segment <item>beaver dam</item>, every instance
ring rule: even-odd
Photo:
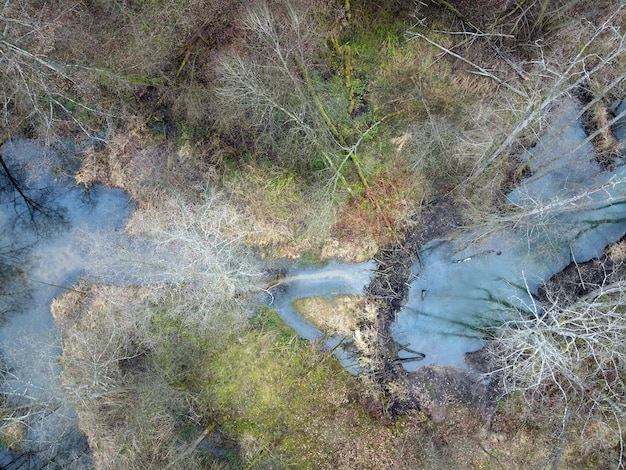
[[[470,386],[462,384],[470,376],[472,383],[482,383],[481,367],[469,360],[504,323],[525,314],[535,314],[541,307],[536,297],[540,287],[571,263],[582,263],[599,256],[608,245],[617,241],[626,233],[626,163],[618,157],[609,168],[599,162],[582,123],[580,106],[572,100],[566,100],[550,117],[550,126],[538,143],[523,156],[529,175],[507,196],[507,209],[482,225],[458,231],[452,237],[432,239],[419,248],[409,235],[406,244],[384,253],[375,267],[372,261],[355,265],[332,264],[321,268],[293,268],[283,280],[276,305],[285,321],[304,337],[314,341],[325,340],[324,347],[334,350],[346,368],[355,373],[373,371],[382,381],[439,376],[458,381],[459,386],[448,392],[472,400]],[[297,313],[298,299],[318,297],[335,306],[341,295],[360,295],[368,298],[366,305],[376,304],[377,313],[362,312],[356,332],[350,338],[328,329],[324,332]],[[433,399],[421,386],[407,395],[408,401],[423,405]]]

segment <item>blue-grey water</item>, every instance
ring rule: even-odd
[[[336,295],[363,295],[365,288],[371,281],[376,269],[376,263],[372,260],[356,264],[344,264],[336,262],[330,262],[322,267],[304,266],[295,265],[290,270],[282,293],[277,289],[273,289],[276,295],[273,305],[278,311],[281,318],[304,339],[320,344],[323,349],[330,350],[334,349],[343,338],[339,336],[326,337],[325,333],[312,323],[302,317],[293,305],[296,300],[309,297],[323,297],[332,303]],[[335,350],[335,355],[344,367],[351,372],[357,373],[361,370],[357,360],[349,353],[340,347]]]
[[[0,455],[0,468],[12,460],[14,465],[28,456],[29,468],[90,468],[91,462],[85,438],[77,431],[77,417],[59,380],[61,344],[50,309],[53,298],[64,293],[64,287],[72,287],[90,262],[85,245],[91,233],[122,230],[131,210],[128,196],[119,190],[96,186],[88,189],[77,187],[70,174],[76,163],[72,156],[50,150],[35,142],[20,140],[6,143],[0,149],[4,160],[24,191],[42,209],[31,212],[19,194],[8,185],[3,188],[0,210],[0,222],[2,226],[4,263],[11,253],[19,253],[21,275],[10,283],[14,288],[3,296],[12,307],[0,325],[0,349],[4,371],[1,391],[10,406],[21,407],[22,411],[34,410],[31,416],[23,420],[28,427],[27,437],[20,454],[4,450]]]
[[[402,362],[408,371],[429,364],[465,367],[465,353],[481,349],[487,336],[506,320],[540,308],[534,297],[539,287],[573,261],[582,262],[601,255],[607,245],[620,239],[626,232],[626,165],[621,158],[616,161],[614,171],[606,171],[598,164],[579,117],[579,107],[574,101],[566,100],[550,115],[548,128],[535,147],[525,155],[531,174],[508,197],[508,209],[483,225],[461,232],[451,240],[432,240],[421,249],[421,261],[413,266],[408,300],[399,312],[391,328],[393,338],[402,348],[398,357],[408,359],[422,352],[424,360]],[[365,272],[371,272],[372,265],[332,265],[333,278],[341,277],[344,284],[306,280],[290,283],[284,298],[279,305],[282,317],[305,337],[321,334],[298,318],[291,304],[296,299],[309,296],[343,293],[363,293],[368,281]],[[323,271],[310,269],[306,273],[323,275]],[[354,276],[353,282],[349,283],[342,278]],[[301,270],[294,270],[288,276],[300,274]]]
[[[464,354],[481,348],[489,331],[522,313],[541,309],[534,298],[539,287],[573,261],[584,262],[601,255],[607,245],[620,239],[626,232],[626,166],[621,159],[616,162],[615,171],[605,171],[596,160],[592,144],[588,141],[581,120],[577,118],[579,108],[575,102],[567,100],[550,116],[550,127],[537,144],[526,156],[532,174],[507,196],[510,206],[508,211],[484,226],[477,227],[445,242],[434,241],[423,247],[422,254],[423,266],[413,265],[409,298],[392,326],[392,335],[397,342],[426,355],[423,361],[404,364],[409,371],[427,364],[465,367]],[[401,351],[400,357],[410,355]]]
[[[605,171],[597,162],[579,119],[577,105],[567,100],[550,118],[550,128],[526,157],[532,174],[508,195],[509,209],[485,225],[461,233],[452,240],[433,240],[421,249],[422,264],[413,265],[409,297],[392,326],[392,336],[402,347],[425,354],[423,361],[402,363],[409,371],[428,363],[464,367],[464,354],[484,346],[485,334],[518,312],[538,308],[533,297],[540,285],[572,261],[583,262],[601,254],[606,245],[619,239],[626,231],[626,163],[618,159],[613,172]],[[82,453],[76,417],[59,381],[60,340],[50,313],[50,301],[76,282],[90,262],[84,243],[91,233],[121,232],[131,209],[124,192],[101,187],[77,188],[71,178],[72,160],[30,141],[17,141],[4,144],[0,150],[34,201],[39,201],[48,214],[30,213],[18,195],[6,188],[0,201],[0,221],[3,237],[0,253],[4,271],[9,260],[21,262],[11,279],[12,295],[2,297],[14,312],[0,326],[0,349],[3,361],[4,379],[1,390],[10,405],[37,405],[38,412],[26,420],[29,426],[24,452],[31,452],[43,463],[61,458],[69,459],[62,468],[89,468],[90,456]],[[293,308],[295,299],[316,296],[332,299],[337,294],[362,295],[375,272],[376,263],[372,260],[354,265],[331,263],[321,268],[293,266],[283,287],[272,289],[280,316],[301,336],[332,350],[341,340],[340,336],[328,338]],[[347,370],[360,371],[355,359],[341,348],[334,351]],[[0,454],[0,468],[6,458],[16,457],[6,451]],[[415,355],[401,350],[400,358]]]

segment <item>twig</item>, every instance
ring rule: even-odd
[[[436,47],[442,51],[466,63],[476,69],[478,74],[495,80],[498,84],[502,85],[522,97],[528,99],[529,97],[527,93],[514,87],[485,69],[482,67],[456,53],[424,35],[415,31],[413,31],[408,34],[423,39],[430,44]]]
[[[72,288],[56,284],[46,282],[30,278],[27,279],[30,281],[36,283],[53,287],[62,289],[68,291],[75,292],[81,294],[87,294],[87,292]]]
[[[177,468],[177,464],[183,459],[192,453],[202,440],[206,438],[211,431],[215,428],[215,423],[213,423],[206,427],[204,431],[200,434],[196,440],[182,452],[172,461],[165,467],[166,469]]]

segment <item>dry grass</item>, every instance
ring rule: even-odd
[[[335,197],[333,201],[326,185],[312,182],[293,172],[279,167],[250,164],[225,177],[225,183],[230,203],[240,211],[239,233],[243,234],[247,245],[260,249],[261,257],[299,258],[303,255],[352,261],[368,260],[390,237],[384,226],[384,220],[369,206],[358,209],[358,202],[345,198]],[[394,224],[401,225],[410,211],[412,195],[406,189],[405,194],[393,194],[393,186],[409,188],[410,181],[398,178],[398,183],[389,186],[389,199],[383,203],[385,208],[390,208],[389,216]],[[345,214],[355,212],[354,220],[346,223],[349,217]],[[375,226],[368,227],[366,221],[371,222],[373,217],[376,221]],[[338,215],[337,211],[343,211],[343,215]]]
[[[308,297],[299,299],[294,302],[294,308],[305,318],[312,322],[327,334],[338,334],[346,336],[351,336],[354,332],[361,317],[365,299],[359,296],[339,295],[330,300],[322,297]]]
[[[163,199],[170,195],[192,197],[204,188],[216,173],[199,157],[200,150],[188,143],[178,148],[170,142],[155,138],[139,120],[129,120],[124,128],[112,132],[104,149],[89,148],[82,155],[81,166],[75,177],[77,184],[88,186],[99,183],[125,190],[140,208],[158,206]]]
[[[242,220],[247,243],[263,249],[265,254],[280,257],[294,257],[306,251],[318,251],[328,237],[335,217],[334,209],[323,187],[316,187],[294,172],[276,166],[248,165],[239,170],[237,174],[230,176],[226,182],[227,188],[231,196],[231,202],[242,210],[245,215]]]
[[[596,104],[587,112],[588,118],[586,123],[590,134],[597,131],[600,133],[592,140],[596,153],[596,157],[598,161],[606,167],[610,167],[615,163],[615,159],[620,157],[624,148],[624,143],[618,142],[613,133],[609,122],[612,118],[605,104],[601,102]]]
[[[15,452],[19,452],[21,451],[28,433],[27,425],[21,422],[9,422],[9,424],[4,424],[0,430],[0,443],[4,446]]]
[[[464,407],[450,407],[445,422],[433,424],[425,414],[418,412],[392,419],[386,416],[382,404],[367,390],[308,345],[264,332],[251,331],[225,349],[213,364],[207,391],[223,414],[220,420],[224,431],[239,443],[240,465],[255,467],[346,469],[360,468],[367,469],[392,468],[398,469],[485,468],[544,469],[551,460],[556,440],[544,431],[546,424],[539,419],[526,420],[516,407],[498,409],[491,429],[480,416]],[[568,451],[574,452],[580,441],[573,442]],[[573,463],[572,468],[584,468],[581,461]],[[235,371],[229,366],[236,359],[239,366]]]
[[[297,66],[289,61],[275,81],[260,81],[288,113],[269,113],[267,106],[222,116],[226,111],[210,99],[216,71],[211,68],[214,48],[225,45],[257,61],[249,71],[267,73],[268,49],[258,40],[263,27],[254,16],[238,15],[238,1],[222,12],[223,3],[198,1],[135,2],[131,11],[97,0],[89,17],[100,26],[91,29],[94,39],[76,52],[101,70],[84,87],[117,111],[108,117],[107,152],[88,151],[77,181],[87,185],[99,181],[126,189],[140,207],[127,227],[136,240],[144,237],[154,242],[154,253],[132,252],[133,270],[152,262],[157,268],[142,277],[154,282],[154,272],[172,277],[147,289],[103,287],[90,289],[88,298],[73,292],[55,303],[54,312],[65,331],[64,381],[74,394],[100,468],[162,468],[181,452],[177,423],[191,410],[195,419],[198,405],[172,386],[205,388],[203,420],[219,415],[221,428],[240,447],[239,460],[249,467],[344,468],[546,468],[559,441],[547,433],[561,425],[553,416],[527,424],[520,409],[499,410],[491,433],[470,410],[453,409],[447,422],[435,426],[419,412],[390,422],[381,404],[323,356],[294,339],[278,342],[275,332],[243,332],[243,306],[257,273],[241,256],[244,241],[270,256],[299,257],[305,252],[354,259],[370,258],[382,245],[397,240],[421,202],[444,193],[464,202],[478,218],[496,206],[509,175],[506,160],[521,137],[531,142],[545,104],[572,85],[613,47],[618,29],[608,29],[586,46],[586,57],[571,61],[600,24],[559,18],[562,29],[515,51],[502,47],[498,56],[492,47],[499,39],[428,32],[445,47],[460,53],[476,66],[423,43],[394,38],[359,41],[347,23],[338,28],[352,41],[354,82],[364,117],[345,115],[345,97],[330,85],[347,69],[324,56],[321,22],[310,22],[301,42],[290,42],[295,31],[278,22],[282,50],[290,54],[300,45],[319,92],[340,131],[352,139],[391,111],[405,113],[378,126],[358,150],[369,185],[346,198],[337,163],[350,163],[343,147],[333,141]],[[377,330],[357,327],[360,316],[372,309],[342,297],[334,303],[312,298],[302,302],[320,324],[334,331],[353,333],[366,361],[376,361]],[[188,140],[176,146],[146,129],[158,119],[165,131],[172,112],[213,137],[222,146],[208,155]],[[615,440],[599,422],[589,422],[588,441],[569,439],[563,451],[564,459],[573,469],[593,462],[595,446],[608,454]],[[598,94],[622,72],[624,59],[616,60],[585,78]],[[216,180],[206,161],[230,166],[224,173],[225,192],[207,190]],[[151,330],[155,304],[163,310],[164,333]],[[139,117],[116,129],[113,123],[137,104]],[[224,347],[211,355],[187,338]],[[52,53],[39,38],[33,51],[40,55]],[[519,34],[530,38],[536,30],[522,23]],[[296,2],[308,14],[320,6]],[[322,176],[313,173],[320,163],[328,166]],[[613,257],[621,259],[623,247],[615,246]],[[55,32],[47,26],[38,32],[49,37]],[[600,108],[594,119],[607,122]],[[234,329],[239,333],[235,341],[226,333]],[[229,96],[241,105],[241,93]],[[101,254],[109,255],[113,248],[107,244]],[[240,150],[257,152],[251,159]]]
[[[466,205],[476,219],[480,219],[498,207],[504,192],[517,175],[514,157],[532,144],[541,133],[543,116],[563,96],[577,92],[582,86],[592,90],[593,99],[604,100],[596,106],[594,119],[602,130],[602,123],[606,123],[605,106],[623,90],[624,38],[620,24],[624,9],[609,3],[602,3],[582,20],[572,13],[580,2],[573,1],[551,19],[550,34],[541,34],[541,42],[525,44],[511,43],[491,29],[481,32],[463,29],[460,25],[453,33],[434,32],[425,27],[431,19],[427,15],[409,35],[440,53],[432,59],[432,66],[416,83],[427,117],[416,122],[409,131],[416,143],[413,152],[409,143],[403,145],[417,172],[426,172],[426,180],[436,184],[436,192],[449,193]],[[616,154],[616,146],[605,128],[596,139],[601,152]],[[539,4],[551,10],[556,6],[545,2],[525,2],[530,15]],[[497,15],[499,5],[484,3],[480,8]],[[470,11],[469,6],[462,4],[459,10]]]
[[[273,328],[241,332],[221,350],[208,356],[187,353],[187,357],[202,361],[204,366],[197,370],[205,397],[199,400],[186,393],[172,389],[150,366],[149,354],[134,361],[116,361],[109,341],[94,341],[101,349],[82,349],[70,339],[73,333],[110,338],[111,328],[119,336],[122,316],[138,317],[127,308],[135,304],[141,311],[144,294],[136,289],[80,286],[89,296],[73,292],[59,299],[55,305],[56,318],[63,322],[66,335],[64,358],[64,383],[75,395],[82,428],[87,432],[98,468],[164,468],[168,462],[175,462],[178,468],[198,468],[199,462],[176,460],[186,447],[179,439],[177,424],[190,409],[193,417],[200,420],[215,419],[227,442],[236,443],[236,453],[230,455],[242,466],[338,469],[419,468],[484,468],[541,469],[552,461],[558,438],[546,432],[556,425],[547,414],[526,414],[511,401],[497,411],[489,428],[479,416],[465,408],[455,407],[448,410],[446,422],[434,425],[423,413],[415,413],[392,420],[386,418],[381,404],[335,363],[313,347]],[[571,468],[586,468],[594,462],[604,465],[608,459],[598,459],[598,448],[612,456],[613,439],[600,422],[590,423],[583,440],[573,431],[563,450],[563,461]],[[91,352],[99,352],[100,361],[119,368],[119,373],[107,375],[116,379],[108,389],[93,388],[93,368],[81,366]],[[223,468],[233,468],[223,460]],[[143,343],[154,347],[154,340]]]
[[[369,188],[361,193],[350,198],[339,209],[338,221],[333,228],[333,234],[339,242],[358,247],[360,241],[368,250],[363,253],[363,258],[371,257],[381,248],[392,243],[396,243],[411,226],[411,217],[419,212],[421,204],[427,200],[430,193],[428,184],[423,176],[408,169],[404,158],[397,155],[388,158],[384,165],[370,177]],[[403,146],[403,142],[395,141],[396,148]]]
[[[607,248],[606,252],[609,259],[610,260],[616,263],[620,263],[626,261],[626,241],[621,241],[610,245]]]
[[[189,411],[191,400],[188,394],[173,389],[151,360],[151,355],[160,347],[158,335],[151,332],[154,314],[150,305],[155,301],[149,289],[139,288],[89,285],[85,283],[78,286],[86,293],[73,291],[55,300],[52,307],[55,318],[63,333],[62,380],[79,416],[79,425],[88,437],[97,468],[108,469],[126,468],[131,469],[162,468],[177,457],[184,445],[179,436],[182,417]]]
[[[125,282],[148,286],[158,298],[170,300],[169,315],[215,339],[220,338],[221,332],[242,324],[245,320],[244,308],[251,295],[260,292],[263,276],[259,261],[243,242],[246,234],[241,232],[243,214],[239,213],[222,193],[208,191],[195,193],[196,198],[188,199],[181,195],[170,198],[163,197],[159,204],[136,211],[128,222],[127,231],[132,238],[121,242],[113,235],[109,237],[92,236],[88,245],[93,261],[88,268],[89,274],[97,279],[103,279],[107,282]]]
[[[490,103],[478,103],[473,106],[469,106],[453,119],[437,114],[430,114],[426,120],[413,124],[406,133],[403,142],[403,152],[417,178],[422,178],[427,189],[425,193],[431,195],[446,195],[459,203],[465,210],[470,219],[480,220],[501,204],[506,186],[510,182],[511,165],[505,161],[490,164],[487,157],[496,144],[503,139],[512,121],[510,110],[495,109]]]

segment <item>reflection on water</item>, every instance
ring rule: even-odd
[[[2,293],[0,311],[10,312],[0,327],[0,345],[5,373],[2,390],[10,406],[35,410],[33,417],[26,420],[29,428],[23,453],[35,452],[32,458],[43,463],[50,461],[63,465],[59,459],[74,459],[73,468],[90,467],[90,456],[73,455],[87,450],[85,438],[76,431],[76,415],[66,401],[59,379],[60,338],[56,332],[50,309],[51,300],[77,281],[89,261],[83,248],[85,234],[123,229],[130,210],[127,195],[121,191],[97,186],[87,191],[77,187],[65,173],[72,163],[71,156],[50,152],[30,140],[5,143],[0,150],[10,175],[0,174],[4,178],[0,201],[0,220],[3,236],[0,255],[5,283]],[[0,463],[7,459],[0,455]]]
[[[394,339],[402,346],[399,356],[404,360],[423,352],[425,358],[419,362],[401,361],[409,371],[427,363],[464,367],[464,353],[481,348],[486,332],[510,316],[515,309],[528,310],[534,306],[533,294],[542,283],[574,260],[580,263],[599,255],[607,244],[619,239],[626,230],[626,164],[619,159],[613,172],[604,171],[595,161],[573,103],[566,102],[553,117],[552,129],[528,155],[532,175],[509,195],[510,212],[494,220],[492,224],[465,233],[450,241],[434,241],[423,247],[420,263],[413,266],[409,297],[391,328]],[[121,191],[95,187],[83,192],[66,174],[72,158],[50,153],[31,141],[16,141],[0,147],[4,172],[0,196],[2,290],[0,294],[0,312],[16,311],[0,325],[0,347],[5,375],[1,390],[10,406],[33,410],[23,451],[36,453],[41,462],[73,458],[79,468],[90,466],[85,439],[76,430],[76,417],[59,382],[60,341],[49,311],[52,299],[74,284],[90,262],[82,245],[87,233],[121,231],[130,211],[127,196]],[[302,336],[334,350],[341,337],[326,338],[315,326],[299,317],[292,303],[302,297],[321,296],[331,300],[337,294],[361,295],[375,272],[374,260],[356,265],[330,264],[322,268],[293,267],[282,288],[273,290],[281,316]],[[335,351],[345,367],[356,372],[357,365],[341,347]],[[0,467],[14,455],[7,451],[0,453]]]
[[[276,296],[274,306],[283,320],[303,338],[316,343],[323,342],[319,345],[328,350],[334,350],[335,355],[346,369],[356,374],[360,370],[355,358],[341,347],[336,348],[343,338],[338,335],[328,337],[317,327],[302,317],[294,306],[294,302],[299,299],[320,296],[334,303],[334,296],[342,294],[349,295],[363,295],[366,287],[371,281],[376,268],[375,262],[371,260],[356,264],[343,264],[332,262],[322,267],[309,267],[295,266],[291,268],[287,277],[282,280],[283,285],[278,289],[272,289]]]
[[[426,364],[437,364],[464,367],[464,354],[482,347],[487,332],[513,316],[516,310],[529,311],[540,307],[535,303],[534,296],[541,285],[573,261],[582,262],[601,255],[607,245],[620,239],[626,231],[626,166],[623,161],[618,161],[614,172],[604,171],[594,158],[594,151],[577,116],[579,107],[574,103],[566,100],[551,118],[551,127],[527,156],[532,175],[510,194],[511,212],[495,219],[490,226],[479,227],[445,243],[432,242],[425,246],[422,253],[423,267],[417,264],[413,267],[409,299],[392,326],[393,337],[399,343],[426,355],[423,361],[403,364],[409,371]]]
[[[399,358],[406,369],[411,370],[430,364],[465,367],[465,353],[482,348],[487,334],[519,311],[541,308],[535,304],[534,295],[542,284],[573,261],[582,262],[601,255],[607,245],[620,239],[626,231],[626,165],[621,159],[617,161],[613,172],[604,171],[594,158],[594,151],[577,116],[579,109],[574,102],[566,100],[551,118],[551,127],[527,156],[532,175],[509,195],[510,209],[508,213],[497,217],[490,223],[461,234],[449,241],[433,240],[421,249],[421,260],[412,267],[409,298],[392,325],[392,337],[400,346]],[[279,305],[283,318],[305,337],[318,334],[296,314],[291,303],[298,298],[317,295],[361,293],[368,279],[360,277],[360,267],[336,267],[319,270],[309,269],[301,280],[289,284],[284,298]],[[354,278],[351,283],[337,282],[338,276],[328,274],[342,270]],[[329,275],[325,283],[315,278],[323,275]]]

